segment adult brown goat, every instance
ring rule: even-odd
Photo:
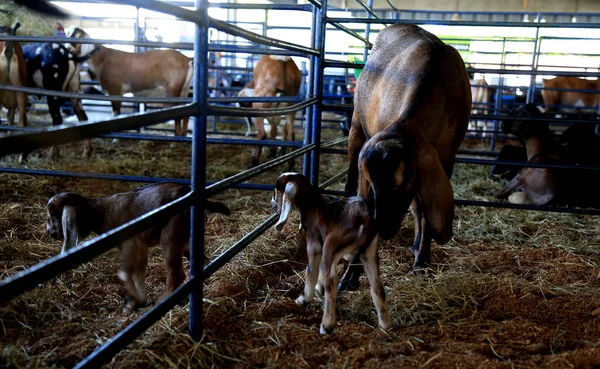
[[[19,87],[27,87],[27,66],[24,57],[22,48],[20,43],[15,41],[0,41],[0,83],[7,84]],[[19,112],[19,122],[20,126],[26,126],[26,110],[27,94],[22,92],[0,91],[0,104],[8,109],[7,121],[10,126],[14,124],[15,112],[18,106]],[[0,34],[12,36],[16,35],[16,30],[20,27],[20,23],[17,22],[13,28],[4,27]]]
[[[291,57],[287,56],[264,55],[257,63],[253,71],[253,80],[240,92],[239,96],[246,97],[264,97],[287,96],[297,96],[300,88],[301,80],[301,73],[297,66]],[[283,128],[282,140],[292,141],[294,138],[293,121],[294,123],[295,113],[291,113],[286,116],[286,123]],[[256,127],[258,140],[262,140],[266,138],[266,134],[264,128],[264,117],[257,117],[254,119]],[[277,126],[281,119],[281,116],[273,116],[267,118],[270,125],[270,136],[272,140],[275,140],[277,133]],[[270,108],[287,106],[289,103],[270,103],[252,103],[252,108]],[[258,146],[255,152],[252,160],[249,166],[252,167],[258,165],[262,147]]]
[[[471,94],[469,80],[462,58],[454,48],[446,45],[434,35],[415,25],[396,24],[381,31],[375,41],[372,52],[357,82],[351,129],[349,135],[349,170],[346,194],[354,194],[358,188],[360,197],[374,200],[374,216],[381,239],[390,239],[396,235],[411,201],[415,213],[414,270],[419,272],[430,264],[430,246],[432,238],[442,245],[451,239],[454,208],[453,190],[450,181],[457,151],[463,140],[468,124],[471,108]],[[358,273],[346,273],[341,289],[358,287]]]
[[[139,53],[131,53],[100,46],[97,51],[93,53],[88,62],[91,72],[96,75],[103,91],[111,95],[121,95],[125,93],[132,93],[137,96],[168,97],[187,97],[192,80],[193,72],[193,60],[175,50],[155,50]],[[185,136],[187,132],[188,117],[175,121],[175,136]],[[86,55],[96,48],[93,44],[78,44],[74,46],[77,55]],[[75,38],[91,38],[86,32],[76,27],[71,27],[68,32],[69,36]],[[114,116],[120,114],[121,102],[111,101]]]

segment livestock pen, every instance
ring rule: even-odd
[[[0,364],[12,367],[146,367],[189,366],[212,367],[538,367],[592,367],[600,363],[598,319],[600,304],[598,272],[598,211],[591,209],[516,205],[490,200],[489,190],[499,187],[498,179],[487,178],[486,166],[498,162],[484,158],[494,153],[486,141],[468,140],[462,151],[453,181],[457,205],[468,205],[458,209],[453,242],[433,248],[433,278],[422,280],[410,274],[412,230],[404,226],[399,236],[380,245],[382,277],[395,327],[388,332],[376,331],[376,318],[367,289],[341,294],[337,314],[343,317],[333,336],[318,335],[321,310],[316,303],[304,308],[295,305],[307,259],[302,234],[289,226],[279,235],[268,229],[276,222],[268,201],[281,164],[295,156],[297,168],[311,177],[312,182],[340,194],[347,164],[340,145],[345,139],[339,130],[321,130],[322,118],[340,120],[343,116],[329,113],[351,110],[351,106],[322,102],[326,68],[361,68],[360,64],[323,59],[328,22],[361,33],[371,24],[396,22],[392,19],[328,18],[327,0],[296,7],[313,18],[310,47],[278,42],[264,35],[254,35],[226,23],[205,17],[208,4],[199,2],[197,13],[157,1],[130,1],[122,3],[163,11],[199,25],[194,46],[197,71],[193,100],[112,97],[108,99],[136,103],[176,102],[188,105],[78,125],[68,124],[48,129],[25,128],[25,134],[0,137],[0,151],[3,155],[65,143],[61,159],[48,161],[39,149],[23,165],[13,156],[3,157],[0,179],[0,210],[2,279],[0,286]],[[306,97],[279,99],[296,105],[276,112],[307,109],[302,142],[261,141],[263,146],[289,146],[296,151],[245,171],[255,140],[238,138],[240,126],[229,124],[229,117],[246,116],[250,110],[217,104],[241,101],[231,97],[208,97],[207,51],[308,55]],[[213,262],[200,271],[193,255],[188,281],[165,301],[130,315],[121,313],[124,291],[116,276],[118,253],[111,246],[161,217],[195,204],[192,255],[209,254]],[[193,184],[193,193],[130,224],[89,241],[65,256],[57,256],[60,246],[44,234],[45,203],[51,195],[67,190],[96,196],[105,195],[164,180]],[[160,131],[116,133],[154,124],[183,115],[195,115],[191,139],[159,135]],[[255,43],[264,42],[271,47],[208,44],[207,26],[246,37]],[[152,250],[148,281],[150,300],[158,297],[165,275],[159,250]],[[231,217],[210,216],[205,228],[201,198],[215,196],[233,209]],[[73,141],[94,136],[94,159],[81,159]],[[295,7],[287,5],[221,4],[225,7],[278,9]],[[208,114],[228,118],[214,121],[215,136],[206,135]],[[185,46],[140,41],[127,44],[151,47]],[[592,124],[585,119],[555,120],[562,124]],[[508,73],[505,69],[477,68],[475,72]],[[566,24],[549,22],[525,27],[558,27]],[[511,117],[494,114],[479,118],[500,121]],[[475,20],[463,24],[485,27],[493,25]],[[542,72],[525,70],[513,73],[528,75]],[[595,77],[599,73],[563,72]],[[61,96],[57,93],[27,89],[31,92]],[[497,25],[523,26],[498,20]],[[453,20],[443,19],[439,23],[458,25]],[[579,23],[575,27],[596,27],[592,24]],[[276,113],[253,111],[254,115]],[[113,44],[115,40],[93,40]],[[184,301],[193,292],[189,305]],[[107,100],[105,96],[86,97]]]

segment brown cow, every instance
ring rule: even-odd
[[[451,239],[454,208],[453,190],[450,181],[454,166],[456,153],[463,140],[468,124],[471,108],[471,94],[468,76],[461,55],[434,35],[415,25],[407,24],[395,24],[381,31],[375,41],[372,52],[357,82],[353,117],[349,138],[349,170],[346,194],[354,194],[358,186],[360,197],[374,199],[374,214],[380,238],[390,239],[397,234],[408,207],[412,203],[415,215],[414,270],[419,272],[430,263],[430,245],[432,238],[442,245]],[[353,288],[344,285],[355,273],[348,273],[340,288]]]

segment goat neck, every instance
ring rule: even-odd
[[[110,214],[111,203],[111,197],[95,198],[87,198],[88,214],[86,222],[89,226],[90,230],[97,234],[102,234],[120,225],[121,224],[112,224],[111,219],[116,218]]]

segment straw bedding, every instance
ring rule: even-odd
[[[176,308],[115,357],[109,368],[200,367],[236,368],[275,367],[397,368],[402,367],[454,368],[590,368],[600,364],[600,308],[598,255],[600,242],[597,217],[469,207],[457,208],[454,240],[443,246],[432,246],[434,274],[425,280],[410,274],[413,217],[409,214],[398,237],[380,244],[381,272],[394,324],[389,333],[377,330],[376,316],[364,279],[360,291],[342,294],[338,300],[338,324],[332,336],[322,336],[317,332],[322,313],[320,300],[303,309],[292,301],[301,291],[306,260],[304,237],[295,218],[280,235],[271,229],[206,282],[204,310],[205,332],[201,342],[194,342],[187,333],[187,304]],[[23,368],[71,367],[144,312],[121,314],[125,290],[116,273],[120,256],[116,249],[69,272],[0,307],[0,366]],[[46,200],[57,192],[74,191],[90,196],[101,196],[138,187],[139,183],[0,174],[0,277],[4,278],[60,252],[59,242],[49,239],[44,230]],[[93,159],[87,161],[81,158],[81,143],[62,146],[60,158],[53,162],[46,159],[44,150],[34,153],[24,167],[181,178],[190,178],[190,145],[101,140],[95,138]],[[208,254],[213,258],[271,215],[268,192],[230,190],[216,197],[231,208],[232,216],[209,215],[206,233]],[[208,180],[217,180],[244,170],[250,159],[250,147],[208,145]],[[457,198],[488,199],[487,192],[501,185],[499,181],[487,179],[485,166],[457,165],[453,182]],[[164,287],[165,269],[159,248],[152,249],[147,282],[150,300],[154,300]],[[346,167],[346,158],[327,154],[321,161],[321,180],[327,179]],[[286,167],[282,167],[253,181],[271,184]],[[15,158],[4,158],[2,166],[19,166]],[[328,132],[327,139],[339,136],[339,132]],[[342,182],[332,188],[343,189]]]

